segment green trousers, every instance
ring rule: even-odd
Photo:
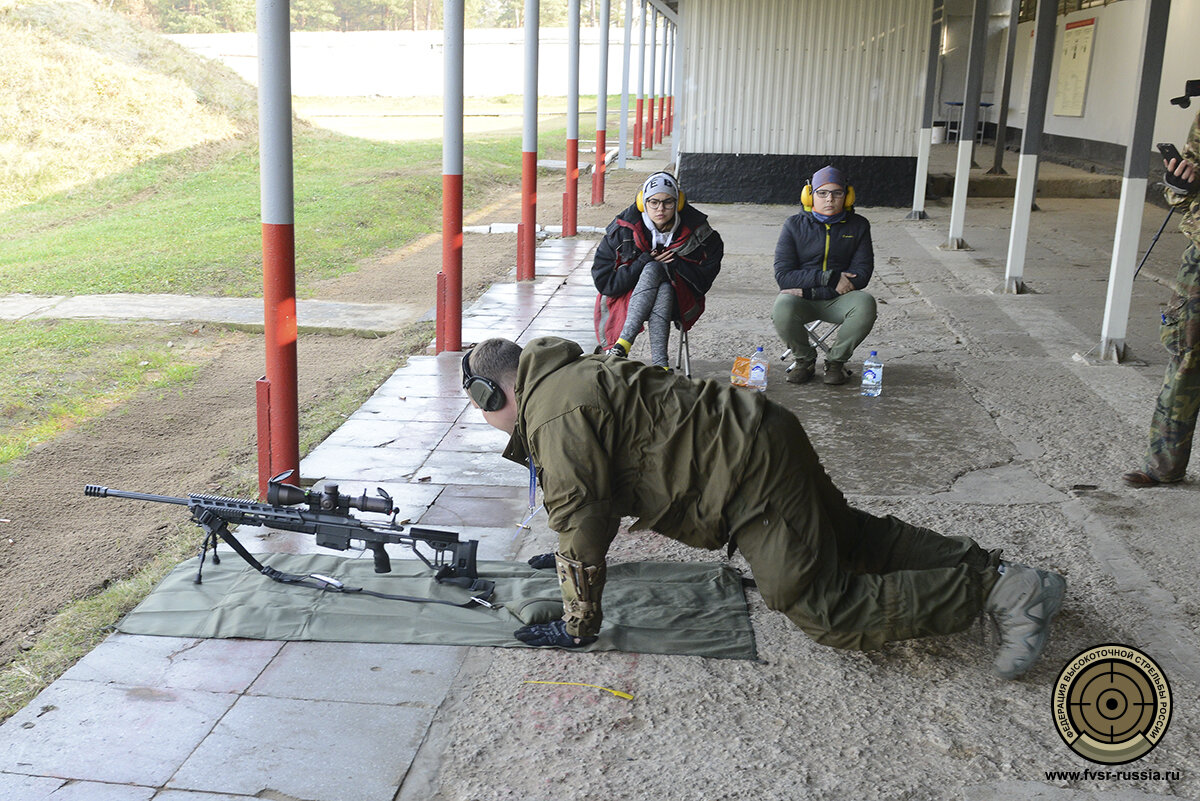
[[[1153,414],[1146,460],[1146,471],[1163,482],[1183,479],[1188,466],[1200,403],[1200,247],[1193,242],[1184,252],[1174,295],[1163,315],[1161,337],[1169,355],[1164,381]]]
[[[827,355],[827,361],[841,363],[849,361],[855,349],[869,334],[876,320],[876,302],[873,296],[863,290],[853,290],[830,300],[808,300],[785,292],[778,295],[772,311],[772,320],[779,336],[792,351],[793,355],[802,366],[814,364],[817,356],[816,348],[811,344],[805,325],[818,320],[841,324],[835,340]]]
[[[769,607],[783,612],[815,641],[832,647],[862,650],[878,648],[889,641],[964,631],[977,618],[998,576],[999,551],[986,551],[967,537],[948,537],[889,516],[881,518],[851,507],[824,471],[799,421],[788,411],[772,404],[764,415],[762,436],[741,485],[745,490],[726,512],[734,542],[751,566],[757,585]]]

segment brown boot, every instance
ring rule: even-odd
[[[794,384],[803,384],[808,382],[814,377],[815,371],[815,363],[803,364],[797,361],[789,370],[786,374],[786,382]]]
[[[824,364],[824,383],[828,385],[840,385],[845,383],[852,375],[851,371],[845,367],[845,363],[833,362],[827,360]]]

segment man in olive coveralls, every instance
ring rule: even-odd
[[[1163,163],[1167,171],[1165,197],[1171,206],[1185,210],[1180,229],[1190,242],[1184,250],[1172,297],[1162,316],[1161,339],[1169,355],[1164,381],[1152,417],[1149,440],[1143,468],[1125,473],[1122,478],[1131,486],[1140,488],[1180,482],[1184,479],[1190,458],[1194,433],[1200,405],[1200,112],[1192,124],[1181,159]]]
[[[511,435],[504,456],[525,466],[531,458],[539,476],[550,526],[560,537],[555,559],[564,599],[564,619],[522,628],[514,636],[529,644],[575,647],[593,642],[601,627],[606,554],[623,516],[638,516],[635,528],[648,529],[696,547],[718,549],[731,544],[743,553],[768,607],[783,612],[815,641],[841,649],[874,649],[889,641],[962,631],[984,611],[996,616],[1002,639],[995,669],[1009,679],[1026,672],[1042,652],[1051,618],[1061,607],[1066,581],[1057,574],[1000,561],[1000,551],[986,551],[966,537],[952,537],[852,508],[825,472],[799,421],[791,412],[761,395],[714,381],[694,381],[611,355],[586,355],[575,342],[547,336],[522,347],[503,339],[488,339],[463,357],[463,385],[490,425]]]

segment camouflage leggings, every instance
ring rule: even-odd
[[[1176,286],[1176,292],[1163,315],[1161,337],[1170,357],[1161,391],[1153,415],[1146,459],[1146,471],[1161,481],[1181,480],[1186,474],[1200,402],[1200,246],[1193,242],[1184,252]]]

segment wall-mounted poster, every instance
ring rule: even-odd
[[[1095,29],[1096,17],[1070,22],[1065,28],[1056,89],[1053,114],[1057,116],[1082,116],[1090,68],[1090,60]]]

